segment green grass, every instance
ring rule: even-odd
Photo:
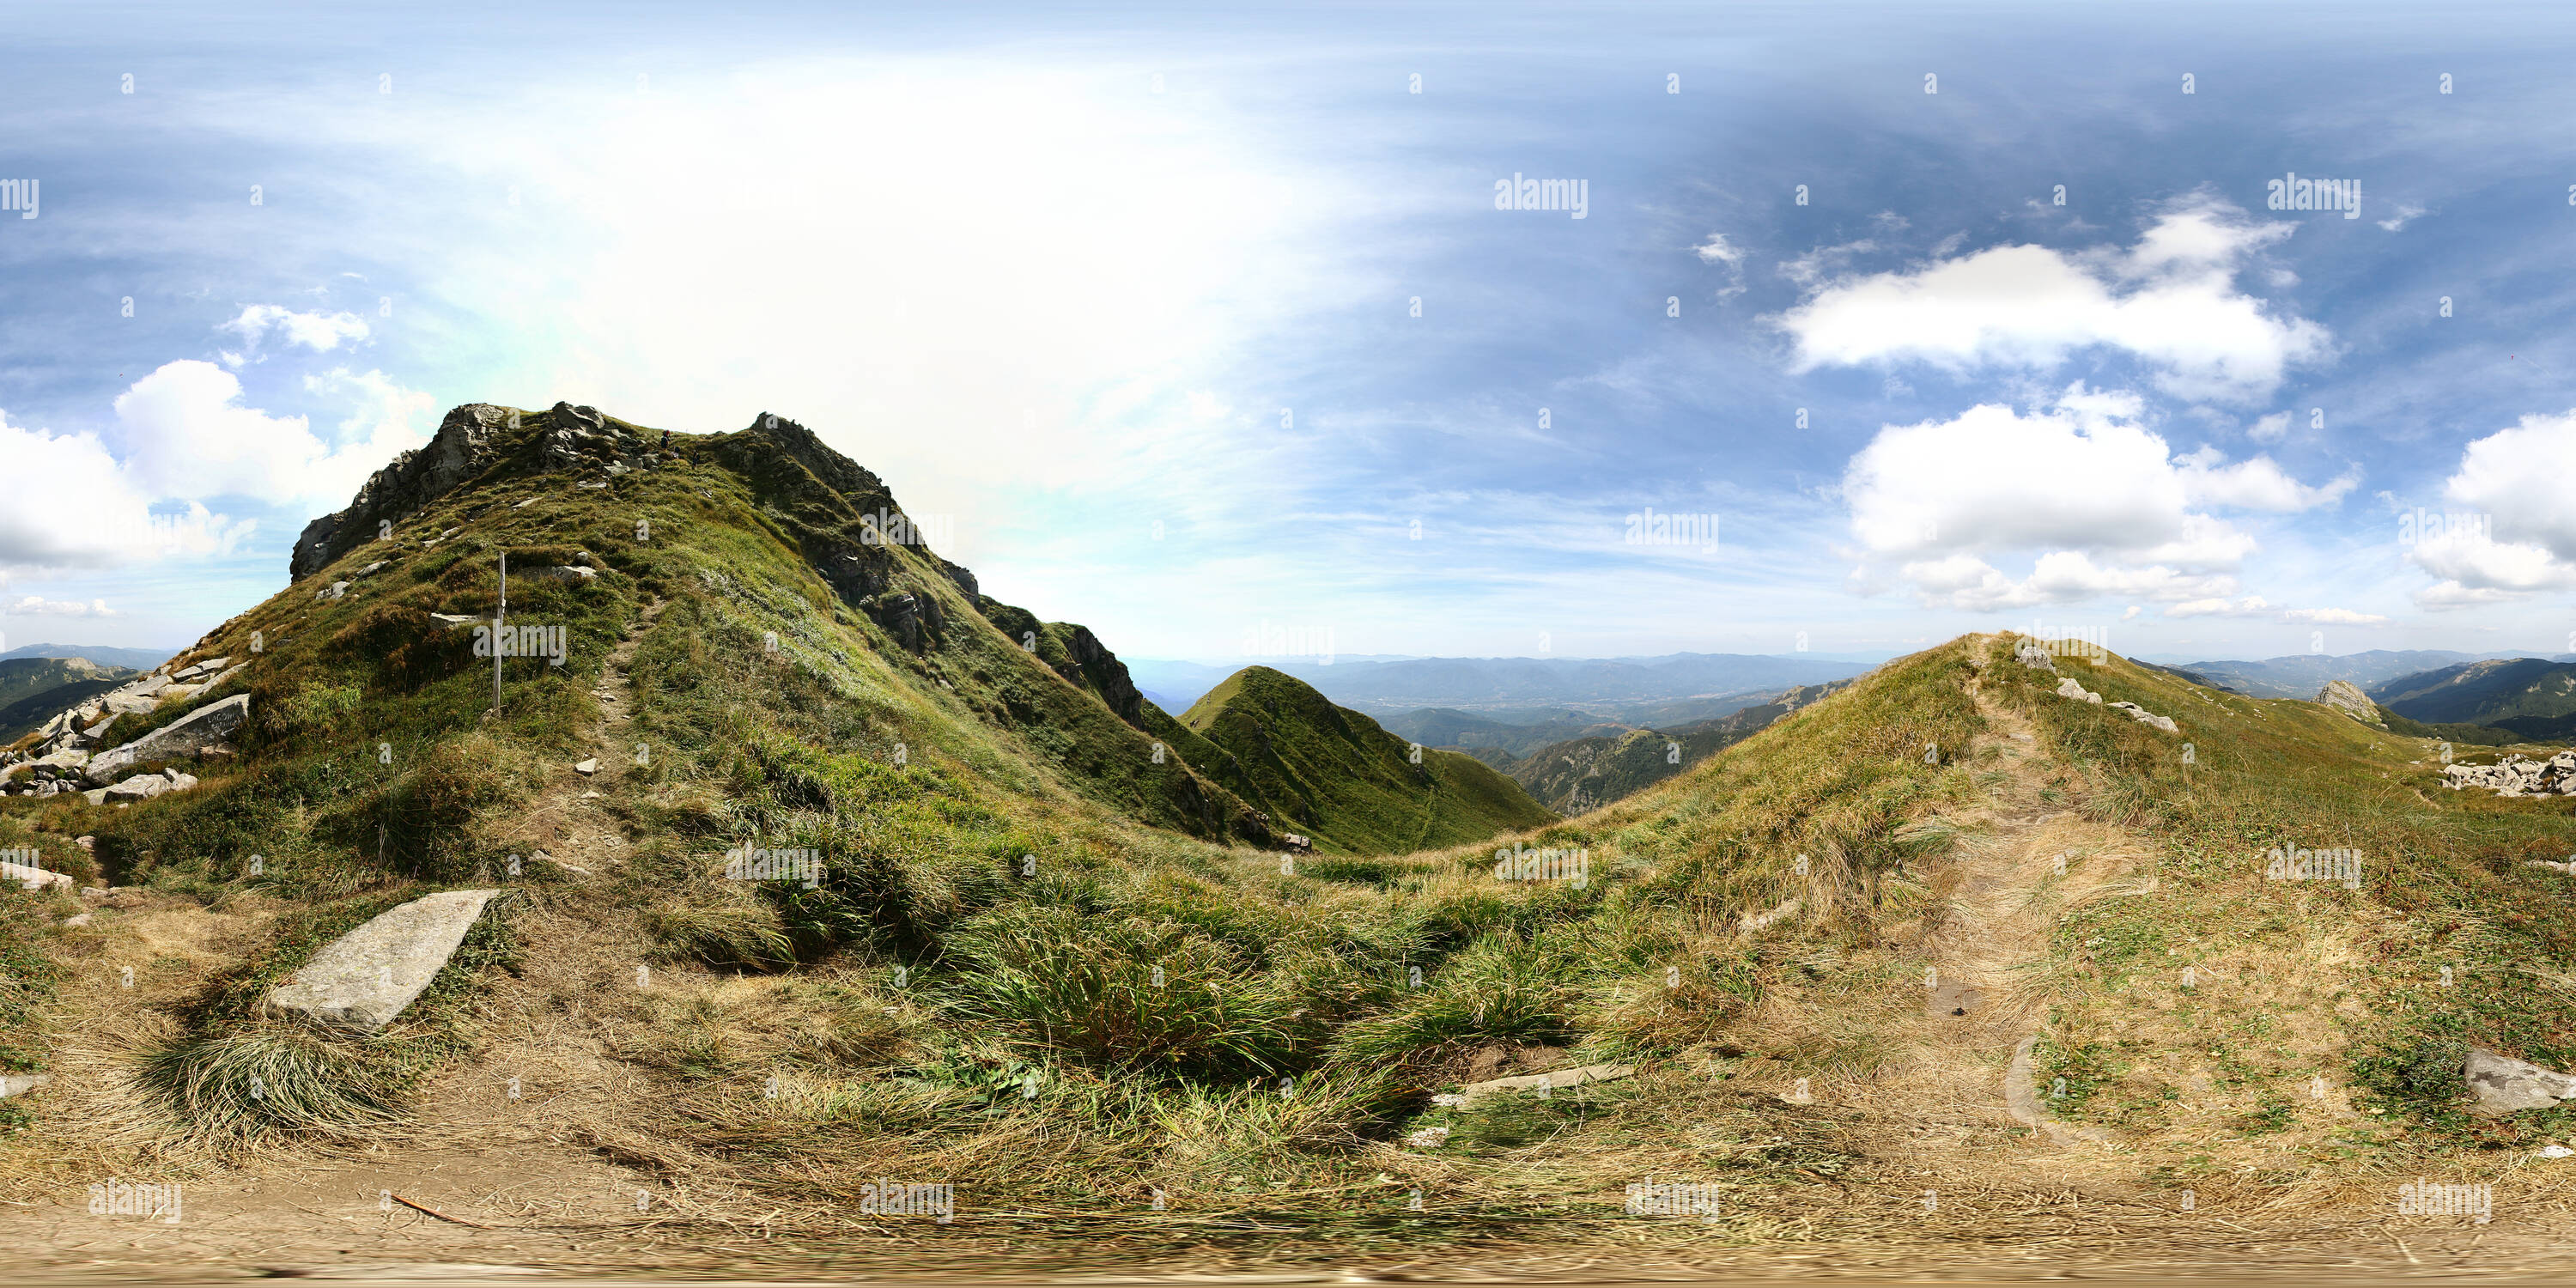
[[[1408,745],[1365,715],[1335,706],[1309,685],[1274,669],[1255,666],[1241,670],[1202,696],[1179,720],[1180,726],[1222,749],[1242,769],[1237,793],[1272,816],[1274,829],[1306,835],[1319,849],[1354,854],[1400,853],[1459,844],[1548,823],[1556,817],[1505,776],[1465,753],[1424,748],[1417,764]]]

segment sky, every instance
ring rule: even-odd
[[[584,404],[647,426],[712,433],[791,415],[877,474],[995,597],[1090,627],[1126,656],[1223,660],[1300,648],[1352,655],[1631,656],[1682,651],[1886,655],[1993,628],[2078,633],[2124,653],[2220,658],[2391,648],[2576,652],[2576,132],[2575,25],[2547,6],[2243,5],[1104,6],[592,5],[35,5],[13,6],[0,127],[0,640],[176,647],[283,588],[293,538],[461,403]]]

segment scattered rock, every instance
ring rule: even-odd
[[[429,614],[433,620],[447,630],[452,630],[477,624],[481,619],[471,615],[446,614],[433,612]]]
[[[95,914],[90,912],[84,912],[66,919],[62,924],[66,927],[84,927],[91,924]]]
[[[1408,1147],[1422,1149],[1434,1149],[1444,1144],[1453,1130],[1447,1126],[1433,1126],[1421,1129],[1407,1135],[1404,1142]]]
[[[50,1085],[52,1080],[48,1074],[8,1074],[0,1076],[0,1098],[24,1094],[30,1091]]]
[[[50,872],[38,866],[0,860],[0,881],[15,882],[31,892],[52,888],[70,889],[74,884],[73,879],[65,874]]]
[[[2576,1077],[2473,1046],[2464,1060],[2464,1077],[2479,1101],[2474,1111],[2489,1116],[2501,1116],[2527,1109],[2549,1107],[2576,1097]]]
[[[2155,715],[2146,711],[2134,703],[2121,701],[2106,704],[2110,707],[2124,711],[2137,721],[2159,729],[2167,733],[2178,733],[2178,727],[2174,721],[2168,717]]]
[[[1530,1090],[1555,1090],[1568,1089],[1594,1082],[1623,1079],[1634,1075],[1634,1066],[1603,1064],[1554,1071],[1546,1073],[1496,1079],[1463,1086],[1458,1094],[1460,1107],[1470,1107],[1482,1099],[1495,1095]]]
[[[587,776],[595,774],[598,768],[598,761],[593,757],[577,763],[574,768],[577,773]]]
[[[597,574],[596,569],[574,565],[557,565],[537,568],[521,575],[538,580],[589,583],[595,581]]]
[[[2086,690],[2074,677],[2063,677],[2056,691],[2062,697],[2099,704],[2103,701],[2099,694]]]
[[[199,782],[195,777],[172,769],[162,773],[135,775],[106,788],[106,800],[128,802],[152,798],[170,791],[191,789]]]
[[[2453,764],[2445,768],[2445,784],[2455,790],[2472,787],[2491,789],[2505,797],[2576,795],[2576,751],[2561,752],[2547,760],[2534,760],[2515,752],[2490,765]]]
[[[395,1018],[415,1000],[452,955],[497,890],[485,889],[432,894],[389,910],[332,942],[267,996],[270,1009],[330,1024],[374,1031]]]
[[[2052,656],[2045,647],[2032,643],[2024,643],[2017,649],[2016,659],[2024,666],[2054,673],[2055,669]]]

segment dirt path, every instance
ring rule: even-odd
[[[2137,874],[2153,871],[2153,850],[2140,839],[2077,813],[2029,719],[1971,686],[1987,728],[1963,756],[1980,790],[1979,804],[1950,820],[1964,830],[1935,889],[1948,897],[1924,930],[1919,947],[1931,971],[1925,986],[1924,1038],[1936,1063],[1950,1072],[1958,1105],[1986,1124],[2005,1119],[2042,1133],[2060,1149],[2108,1139],[2107,1132],[2060,1123],[2045,1113],[2049,1087],[2036,1085],[2032,1051],[2053,994],[2046,976],[2052,930],[2068,913],[2089,902],[2145,888]]]

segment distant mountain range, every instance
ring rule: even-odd
[[[93,645],[63,645],[40,643],[0,652],[0,661],[25,658],[84,659],[104,665],[129,668],[135,671],[149,671],[175,655],[176,649],[143,649]]]
[[[136,672],[130,667],[95,662],[85,657],[38,656],[0,658],[0,743],[6,743],[36,729],[62,711],[117,686]]]
[[[2515,653],[2471,654],[2443,650],[2371,651],[2345,655],[2288,655],[2258,661],[2208,660],[2175,663],[2171,669],[2193,672],[2221,686],[2258,697],[2312,699],[2331,680],[2345,680],[2366,691],[2401,677],[2483,660],[2523,656]]]
[[[1854,677],[1872,669],[1867,662],[1800,656],[1683,653],[1660,656],[1599,659],[1505,658],[1420,658],[1386,661],[1339,659],[1329,666],[1310,660],[1255,658],[1234,666],[1142,660],[1126,664],[1138,687],[1173,699],[1161,706],[1192,703],[1246,665],[1261,664],[1304,681],[1336,704],[1376,714],[1397,714],[1431,706],[1497,717],[1498,713],[1553,708],[1628,724],[1718,717],[1791,687]]]
[[[2368,690],[2368,697],[2390,712],[2426,724],[2461,723],[2504,729],[2534,740],[2557,740],[2576,735],[2576,663],[2536,658],[2473,661],[2401,677]]]

